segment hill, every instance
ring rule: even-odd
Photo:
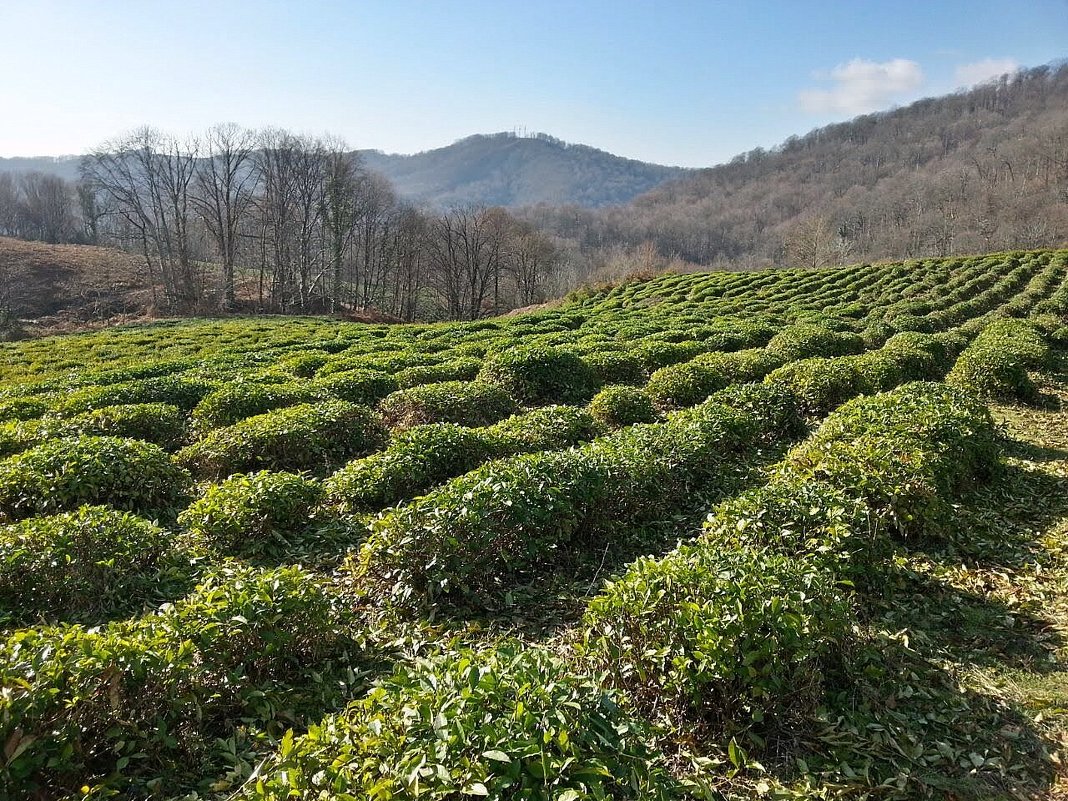
[[[471,203],[511,207],[544,203],[557,205],[570,204],[587,207],[624,203],[666,181],[686,174],[686,170],[623,158],[592,147],[566,143],[545,134],[523,137],[507,133],[470,136],[448,146],[412,155],[389,155],[376,151],[359,151],[366,165],[385,176],[404,199],[437,207]]]
[[[526,211],[527,218],[589,252],[621,243],[632,247],[650,241],[661,255],[706,265],[727,260],[752,266],[788,263],[806,265],[983,251],[998,248],[1052,246],[1068,241],[1068,64],[1033,68],[962,92],[919,101],[903,108],[864,116],[789,139],[772,150],[755,149],[723,165],[693,173],[648,192],[624,207],[592,212],[576,208],[541,208]]]
[[[0,308],[5,314],[19,319],[34,332],[80,328],[90,323],[99,323],[146,316],[152,306],[152,291],[143,276],[143,263],[135,256],[114,248],[84,245],[57,245],[0,237]]]
[[[79,177],[79,168],[80,156],[60,156],[58,157],[0,157],[0,174],[19,174],[35,172],[58,176],[69,182],[76,182]]]

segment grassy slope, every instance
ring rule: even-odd
[[[972,615],[965,615],[958,636],[956,657],[967,685],[1008,698],[1027,712],[1056,748],[1051,756],[1056,776],[1051,797],[1068,799],[1068,609],[1068,355],[1062,354],[1059,372],[1046,378],[1044,389],[1060,408],[994,407],[1010,441],[1006,451],[1007,472],[1003,480],[981,496],[980,503],[962,516],[961,535],[973,537],[972,558],[958,565],[931,563],[936,575],[967,598],[969,593],[980,602]]]
[[[947,686],[956,686],[956,711],[945,720],[964,738],[953,746],[958,764],[968,761],[974,765],[951,778],[936,767],[927,775],[910,760],[901,759],[899,765],[944,798],[1041,797],[1068,798],[1068,489],[1068,359],[1062,354],[1060,369],[1042,379],[1047,408],[996,405],[992,408],[1004,431],[1004,473],[990,485],[976,491],[959,506],[955,529],[947,544],[921,546],[898,555],[895,585],[884,601],[872,603],[870,628],[892,634],[904,654],[899,664],[919,674],[903,672],[893,678],[900,700],[912,679],[925,677],[921,670],[943,673]],[[892,734],[898,746],[937,753],[941,729],[939,723],[920,725],[908,719],[910,713],[939,706],[901,700],[902,719],[894,719],[884,709],[881,720],[901,724]],[[909,651],[923,656],[912,660]]]

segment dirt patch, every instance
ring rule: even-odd
[[[142,279],[139,259],[116,249],[84,245],[53,245],[0,237],[0,305],[31,329],[66,327],[80,323],[102,323],[116,317],[143,316],[148,314],[152,301],[150,286]]]

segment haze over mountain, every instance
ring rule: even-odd
[[[389,179],[400,196],[411,201],[438,207],[469,203],[512,207],[539,204],[571,204],[593,208],[626,202],[668,180],[687,174],[689,170],[652,164],[617,156],[592,147],[567,143],[546,134],[523,136],[509,133],[470,136],[448,146],[412,155],[390,155],[375,151],[360,151],[366,165]]]
[[[75,155],[54,157],[50,156],[30,157],[0,157],[0,174],[16,174],[34,172],[39,172],[60,177],[65,180],[73,182],[78,180],[80,157]]]

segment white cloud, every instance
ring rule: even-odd
[[[958,66],[954,73],[956,85],[960,87],[970,87],[1004,75],[1016,73],[1020,68],[1019,62],[1012,58],[987,58],[979,61]]]
[[[828,89],[810,89],[801,91],[798,96],[801,107],[808,112],[818,114],[832,113],[853,115],[871,112],[887,106],[894,98],[916,90],[924,83],[923,71],[917,62],[900,58],[880,63],[858,58],[837,66],[828,73],[817,74],[813,77],[834,81],[835,85]]]

